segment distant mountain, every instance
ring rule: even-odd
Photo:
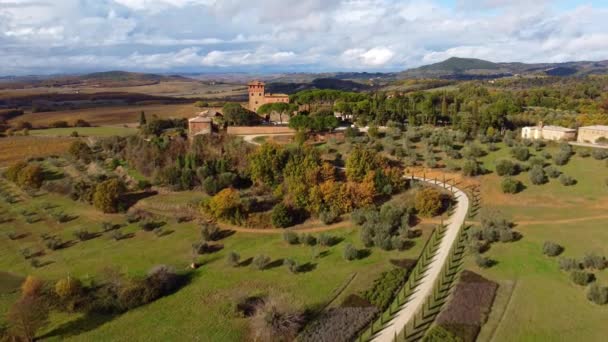
[[[318,78],[308,82],[299,83],[295,82],[268,82],[266,85],[267,91],[271,93],[283,93],[292,94],[302,90],[315,89],[327,89],[347,91],[363,91],[372,89],[373,87],[364,83],[334,78]]]
[[[586,61],[576,62],[554,63],[538,63],[534,64],[518,63],[496,63],[479,59],[453,57],[441,62],[407,70],[399,73],[397,77],[401,79],[414,78],[435,78],[465,80],[466,79],[476,79],[497,78],[518,75],[565,76],[583,76],[593,74],[608,74],[608,61],[590,62]]]

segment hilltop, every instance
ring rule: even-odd
[[[444,61],[411,69],[406,70],[398,74],[398,78],[404,79],[411,78],[432,78],[455,79],[478,79],[504,77],[518,75],[557,76],[583,76],[593,74],[604,74],[608,73],[608,61],[604,61],[592,62],[588,61],[555,63],[537,63],[533,64],[521,63],[496,63],[489,61],[480,59],[452,57]]]

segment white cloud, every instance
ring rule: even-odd
[[[569,11],[555,9],[550,0],[529,1],[525,0],[457,0],[452,8],[435,1],[407,0],[201,0],[0,0],[0,74],[65,72],[102,69],[211,71],[221,68],[228,70],[283,70],[287,71],[366,70],[399,70],[441,60],[453,56],[482,58],[497,61],[537,62],[608,58],[608,20],[608,7],[581,5]]]

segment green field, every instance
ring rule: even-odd
[[[282,297],[297,308],[319,309],[338,294],[345,295],[366,289],[380,273],[393,267],[388,261],[392,258],[416,258],[429,231],[423,228],[423,236],[416,239],[415,247],[403,252],[395,251],[387,252],[374,248],[369,256],[355,261],[345,261],[342,254],[345,245],[350,242],[360,248],[358,229],[348,226],[329,232],[343,240],[333,247],[290,246],[282,240],[281,234],[260,234],[239,232],[221,241],[223,249],[216,253],[200,256],[197,260],[204,265],[196,270],[192,282],[174,294],[116,317],[82,317],[78,314],[54,314],[50,326],[40,335],[51,340],[71,339],[84,341],[99,340],[125,341],[145,339],[159,341],[174,340],[231,341],[248,339],[248,320],[237,316],[234,310],[234,303],[243,296],[270,295]],[[101,214],[89,205],[74,202],[61,196],[47,194],[32,198],[22,193],[25,200],[13,206],[3,202],[0,206],[15,221],[0,225],[0,269],[21,276],[32,274],[51,281],[70,275],[79,277],[86,282],[93,281],[104,268],[113,267],[129,275],[145,275],[150,268],[159,264],[169,264],[179,270],[186,269],[191,261],[191,244],[199,239],[200,233],[196,222],[178,223],[172,218],[167,218],[164,228],[172,233],[162,237],[140,230],[136,223],[122,227],[123,233],[134,233],[132,238],[114,242],[108,233],[87,241],[77,241],[72,234],[79,227],[99,232],[102,220],[126,225],[125,216]],[[235,250],[243,261],[262,253],[272,258],[277,266],[261,271],[249,266],[234,268],[226,265],[226,254]],[[46,232],[56,234],[66,241],[73,240],[74,246],[52,252],[45,248],[39,235]],[[78,218],[66,223],[56,223],[41,208],[46,202],[59,206],[52,210],[61,210]],[[292,275],[279,261],[287,257],[312,265],[311,271]],[[19,254],[22,248],[45,251],[40,261],[48,265],[35,269]],[[182,205],[197,197],[191,192],[186,192],[168,201],[166,195],[159,201],[168,205]],[[23,209],[38,212],[42,221],[31,224],[24,222]],[[0,309],[4,312],[15,298],[15,293],[0,297]],[[6,236],[8,231],[23,232],[28,236],[18,240],[11,240]],[[344,292],[335,292],[345,286]]]
[[[136,134],[138,130],[135,128],[115,126],[102,126],[98,127],[77,127],[59,128],[55,128],[32,130],[30,131],[30,135],[35,136],[43,136],[66,137],[71,136],[73,132],[77,132],[79,136],[94,136],[98,137],[119,136],[124,136]]]
[[[608,255],[606,222],[608,222],[608,187],[605,182],[608,172],[606,162],[574,155],[567,165],[557,167],[563,172],[575,178],[578,183],[573,186],[563,186],[556,178],[543,185],[531,185],[526,172],[515,177],[525,183],[526,189],[514,195],[501,194],[499,176],[491,174],[480,177],[482,207],[497,210],[512,218],[516,225],[515,230],[524,235],[520,241],[504,244],[496,243],[485,255],[497,261],[496,265],[486,270],[480,269],[469,259],[468,268],[500,283],[499,293],[488,323],[484,326],[478,341],[605,341],[603,325],[608,316],[608,308],[593,304],[585,298],[586,289],[572,283],[567,272],[558,269],[558,257],[552,258],[542,255],[542,246],[545,241],[555,241],[566,248],[562,256],[580,259],[586,254],[593,252],[600,255]],[[493,170],[494,160],[508,157],[508,148],[501,144],[502,149],[483,158],[488,169]],[[602,286],[608,285],[608,270],[594,272]],[[551,153],[557,151],[557,145],[544,148]]]

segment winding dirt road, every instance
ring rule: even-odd
[[[428,269],[425,276],[407,303],[403,305],[396,315],[373,337],[372,341],[379,342],[393,342],[395,336],[399,334],[405,326],[423,306],[428,296],[432,294],[433,288],[449,256],[452,247],[459,235],[460,229],[465,222],[467,216],[469,205],[469,200],[466,194],[460,189],[453,188],[456,202],[453,213],[445,223],[447,227],[446,233],[441,242],[439,250]],[[415,177],[417,180],[440,186],[449,189],[450,186],[439,181],[436,183],[432,180]]]

